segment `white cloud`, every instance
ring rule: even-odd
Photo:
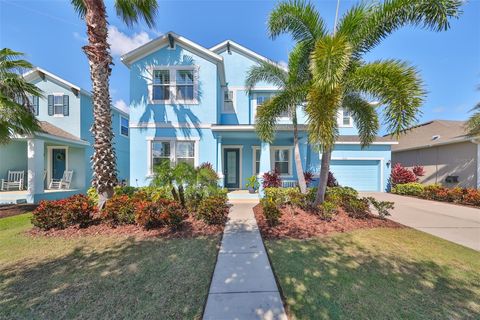
[[[114,106],[118,109],[119,109],[124,112],[128,114],[129,114],[129,108],[125,102],[125,101],[121,99],[116,101],[115,100]]]
[[[130,36],[120,31],[117,27],[113,26],[108,26],[108,41],[111,47],[111,52],[113,56],[119,56],[124,54],[152,40],[148,33],[144,31],[134,34]]]

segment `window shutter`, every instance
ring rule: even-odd
[[[69,97],[68,95],[64,95],[63,98],[63,115],[65,116],[69,116]]]
[[[54,112],[54,96],[52,95],[48,95],[48,114],[49,116],[53,116]]]
[[[39,97],[37,96],[33,96],[33,103],[34,111],[35,115],[39,116]]]

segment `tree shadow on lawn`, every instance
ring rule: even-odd
[[[139,240],[131,237],[100,250],[93,250],[87,247],[78,246],[70,253],[58,258],[36,262],[21,262],[0,268],[0,318],[56,319],[63,318],[159,318],[163,319],[200,318],[208,290],[215,262],[217,238],[178,239],[165,240],[157,239],[147,239]]]
[[[472,265],[466,268],[461,264],[468,264],[452,255],[451,261],[441,265],[422,255],[413,258],[387,251],[382,250],[382,246],[366,248],[346,236],[304,241],[296,240],[270,241],[268,246],[274,269],[282,288],[288,310],[299,319],[328,319],[332,318],[361,319],[480,319],[480,276]]]

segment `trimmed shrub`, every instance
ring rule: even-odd
[[[410,183],[402,184],[398,184],[393,187],[392,188],[391,192],[395,194],[404,195],[418,196],[422,196],[423,193],[425,188],[424,185],[421,184],[417,182],[412,182]]]
[[[480,192],[476,189],[472,189],[468,188],[470,189],[465,189],[465,192],[463,196],[462,203],[474,206],[480,206]]]
[[[344,201],[343,206],[344,209],[350,217],[359,219],[363,219],[368,217],[370,215],[369,202],[367,198],[362,198],[350,197]]]
[[[128,195],[125,194],[121,195],[116,195],[107,201],[104,208],[101,212],[101,218],[112,225],[135,224],[135,206],[136,200],[131,198]]]
[[[337,210],[338,206],[334,203],[329,201],[324,201],[323,203],[319,205],[319,212],[321,219],[329,221],[331,221],[334,217],[337,212]]]
[[[145,200],[137,201],[136,207],[135,222],[140,225],[148,229],[166,225],[175,228],[179,227],[185,218],[185,213],[182,207],[178,202],[166,199],[161,199],[154,202]]]
[[[265,197],[260,200],[260,204],[262,205],[263,211],[267,224],[272,227],[278,225],[280,217],[281,217],[281,212],[278,207],[276,203],[270,198]]]
[[[132,186],[116,186],[114,189],[115,196],[116,195],[126,195],[131,197],[137,190],[137,188]]]
[[[351,198],[353,198],[357,199],[358,197],[358,192],[354,189],[350,187],[330,187],[332,188],[327,188],[326,193],[326,200],[334,203],[338,206],[344,206],[347,201]]]
[[[414,172],[409,170],[401,165],[400,163],[396,163],[392,168],[390,178],[392,186],[393,187],[397,185],[398,184],[402,184],[414,182],[417,182],[418,179]]]
[[[211,225],[216,224],[222,224],[226,222],[227,217],[229,210],[227,199],[222,196],[217,195],[215,196],[210,196],[205,198],[200,202],[197,213],[197,218]]]
[[[267,172],[263,174],[263,179],[262,184],[263,188],[281,187],[281,181],[280,176],[277,170],[272,171],[268,172]]]
[[[93,216],[96,211],[95,205],[91,199],[84,195],[78,194],[65,199],[53,201],[41,201],[38,207],[33,211],[32,224],[35,226],[45,230],[53,228],[57,228],[61,229],[77,224],[83,227],[87,225],[93,221]]]

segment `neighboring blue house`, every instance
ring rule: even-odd
[[[208,49],[172,32],[156,39],[124,55],[122,60],[130,70],[130,132],[131,136],[130,181],[133,186],[148,185],[155,165],[163,161],[177,162],[183,161],[198,165],[204,162],[212,163],[221,178],[220,183],[229,189],[244,189],[247,178],[253,175],[261,175],[275,167],[281,172],[283,181],[294,181],[297,175],[293,161],[293,133],[287,117],[280,119],[275,140],[272,144],[261,142],[254,129],[256,108],[277,92],[278,88],[267,83],[261,83],[249,94],[245,87],[245,77],[250,67],[261,61],[270,61],[264,57],[232,41],[228,40]],[[338,116],[340,135],[333,152],[331,169],[340,184],[367,191],[385,191],[390,171],[391,145],[396,143],[387,138],[378,138],[369,148],[361,149],[357,130],[348,112],[340,112]],[[320,165],[319,152],[307,143],[305,116],[299,107],[301,154],[304,170],[310,170],[318,176]]]
[[[91,184],[93,174],[90,160],[93,153],[93,138],[90,131],[93,121],[91,93],[41,68],[36,68],[24,75],[25,79],[34,84],[43,91],[44,98],[32,99],[36,115],[41,125],[42,131],[32,136],[14,136],[11,143],[0,146],[0,179],[7,179],[8,171],[24,171],[23,191],[16,188],[0,191],[0,203],[9,203],[19,201],[26,201],[33,204],[43,199],[54,199],[63,198],[76,193],[84,193]],[[124,112],[112,106],[114,139],[117,157],[118,178],[128,183],[129,171],[129,116]],[[66,170],[74,172],[69,188],[65,187],[61,190],[49,188],[51,179],[60,179]]]

